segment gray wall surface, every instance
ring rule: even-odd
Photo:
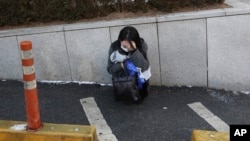
[[[246,90],[250,90],[250,30],[250,25],[249,27],[250,19],[250,15],[242,15],[238,16],[234,16],[218,18],[212,18],[208,19],[207,26],[208,30],[208,73],[209,87],[219,88],[234,89]]]
[[[137,28],[142,38],[144,38],[149,47],[148,56],[150,62],[152,74],[150,81],[151,85],[178,86],[197,86],[231,90],[250,91],[250,64],[248,60],[250,60],[250,7],[241,3],[237,4],[236,8],[222,9],[171,14],[152,17],[143,17],[131,19],[121,19],[108,21],[90,22],[51,26],[5,30],[0,31],[0,79],[22,79],[22,72],[21,59],[19,49],[19,45],[21,41],[28,40],[32,41],[35,64],[35,68],[37,80],[66,81],[81,81],[111,84],[111,77],[106,70],[108,58],[108,51],[111,43],[117,39],[120,30],[127,25],[131,25]]]
[[[182,85],[203,86],[207,86],[207,78],[206,49],[206,20],[202,19],[197,20],[190,20],[169,22],[159,23],[159,41],[161,61],[160,62],[162,77],[162,83],[171,86]]]

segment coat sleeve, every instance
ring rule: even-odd
[[[142,69],[142,72],[148,69],[149,67],[149,62],[137,48],[133,53],[131,53],[129,58],[130,58],[133,63],[138,67]],[[143,41],[142,49],[146,54],[147,56],[147,50],[148,48],[146,43],[144,42]]]
[[[114,50],[113,51],[112,45],[109,50],[108,60],[107,71],[112,75],[114,75],[121,71],[123,71],[123,69],[121,65],[121,63],[115,63],[110,60],[110,56]]]

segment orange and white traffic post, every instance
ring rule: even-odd
[[[32,50],[32,42],[30,41],[22,41],[20,44],[21,55],[22,61],[23,76],[24,84],[24,89],[26,106],[27,122],[27,130],[30,131],[35,131],[39,130],[42,126],[42,124],[40,118],[40,114],[38,98],[37,84],[36,79],[35,72],[33,55]]]

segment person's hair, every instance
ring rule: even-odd
[[[146,59],[147,59],[146,51],[145,53],[142,49],[142,42],[143,40],[140,36],[136,28],[135,28],[131,26],[127,26],[125,27],[121,30],[119,34],[118,39],[120,42],[126,40],[129,42],[132,47],[132,42],[133,40],[136,44],[136,46]]]

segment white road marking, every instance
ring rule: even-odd
[[[221,119],[215,115],[199,102],[194,102],[196,103],[189,104],[187,105],[201,117],[205,120],[218,131],[223,132],[229,132],[229,126],[223,121]]]
[[[80,99],[80,102],[85,112],[87,117],[90,124],[96,127],[98,139],[100,141],[118,141],[116,137],[112,132],[112,131],[108,125],[102,114],[93,97],[90,97],[86,98]]]

